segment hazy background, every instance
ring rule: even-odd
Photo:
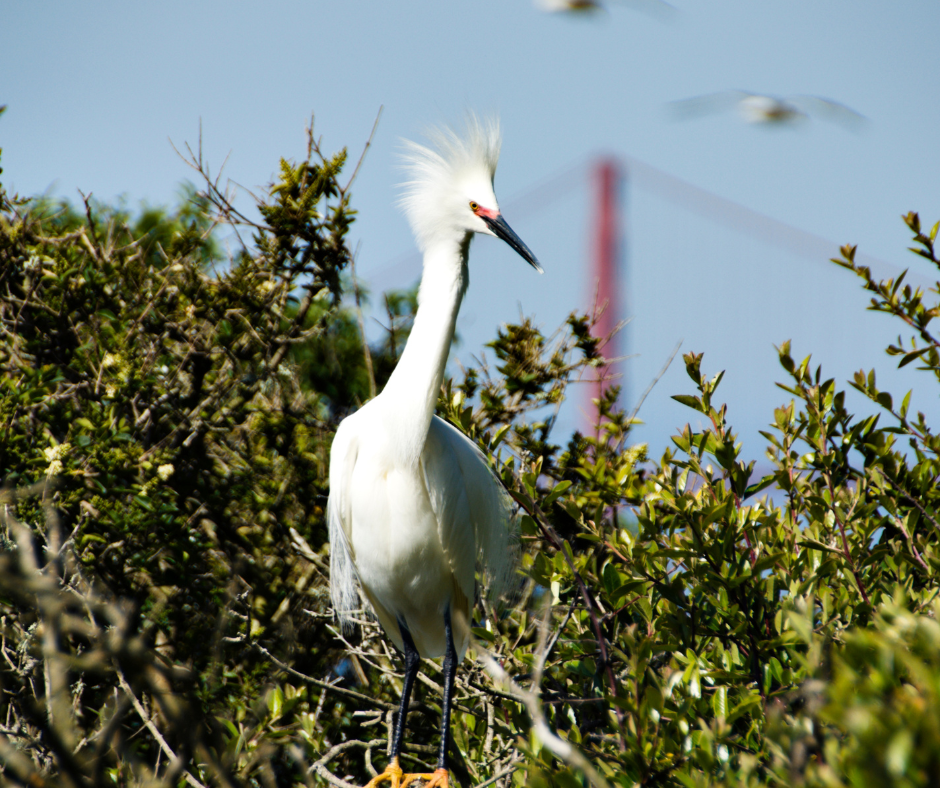
[[[809,354],[840,382],[877,358],[879,378],[899,395],[913,386],[912,407],[940,416],[930,382],[909,368],[899,373],[881,351],[900,327],[863,309],[868,300],[852,275],[826,261],[847,241],[898,270],[908,267],[930,282],[930,266],[905,251],[909,234],[899,215],[917,209],[928,226],[940,217],[940,53],[936,45],[940,5],[935,2],[771,2],[675,0],[676,13],[662,14],[654,3],[610,4],[609,11],[587,17],[544,14],[525,0],[461,2],[308,2],[6,3],[0,6],[0,103],[10,105],[0,122],[4,184],[24,195],[44,193],[77,201],[79,189],[109,203],[123,197],[129,205],[174,203],[181,182],[193,176],[170,145],[196,144],[202,122],[204,156],[236,183],[256,192],[269,182],[280,157],[302,158],[311,112],[327,152],[346,145],[357,159],[381,104],[385,107],[373,145],[353,190],[360,276],[374,291],[411,285],[421,273],[409,229],[395,204],[399,139],[419,137],[428,124],[459,121],[466,108],[501,116],[505,144],[495,186],[507,219],[544,263],[541,278],[497,240],[482,237],[472,245],[470,290],[459,319],[458,359],[470,364],[501,323],[529,314],[549,333],[573,310],[590,303],[591,165],[598,155],[617,155],[629,166],[624,196],[626,353],[625,404],[631,407],[681,338],[684,350],[705,351],[704,370],[728,370],[721,390],[749,457],[761,458],[761,430],[788,397],[773,384],[784,378],[772,346],[790,338],[797,358]],[[814,94],[850,105],[870,120],[858,133],[814,118],[793,128],[767,129],[746,124],[733,112],[676,123],[664,109],[669,101],[731,88],[783,95]],[[694,413],[668,398],[692,390],[679,357],[643,406],[637,436],[656,454]],[[790,226],[787,249],[766,242],[766,228],[730,205],[736,204]],[[560,427],[566,432],[581,425],[580,402],[566,409]],[[665,197],[666,173],[698,188],[676,187]]]

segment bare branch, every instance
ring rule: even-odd
[[[135,709],[148,730],[157,742],[170,761],[170,771],[174,770],[181,764],[181,760],[168,745],[161,733],[139,701],[129,685],[122,671],[118,668],[117,673],[120,685],[131,701]],[[204,784],[195,778],[189,771],[184,769],[183,775],[187,782],[195,788],[208,788]]]
[[[559,738],[551,729],[542,711],[538,694],[521,688],[488,652],[478,646],[481,661],[492,678],[510,691],[526,708],[532,722],[532,729],[539,740],[551,753],[572,767],[581,771],[596,788],[609,788],[607,781],[597,772],[584,755],[569,743]]]

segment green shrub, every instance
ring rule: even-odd
[[[340,301],[349,279],[350,184],[339,180],[346,155],[322,156],[311,134],[307,160],[282,166],[253,223],[238,213],[211,177],[175,211],[149,208],[139,216],[87,202],[82,211],[0,193],[0,505],[0,756],[4,778],[23,784],[238,784],[361,783],[382,766],[400,682],[397,661],[373,621],[348,641],[333,627],[327,592],[328,546],[323,522],[330,440],[340,418],[383,385],[400,353],[415,306],[413,291],[385,296],[391,331],[380,347],[364,347],[357,312]],[[683,357],[693,390],[676,396],[706,428],[679,428],[670,450],[654,463],[629,434],[637,416],[620,412],[610,389],[592,434],[555,435],[555,415],[572,382],[605,372],[589,319],[573,314],[553,338],[528,321],[501,328],[490,347],[494,361],[445,382],[437,411],[483,447],[518,505],[523,561],[514,596],[495,608],[485,603],[475,622],[478,641],[458,675],[452,764],[459,785],[785,786],[934,785],[938,780],[938,439],[925,418],[878,388],[874,374],[858,372],[851,384],[871,400],[873,413],[848,413],[840,385],[780,344],[785,396],[764,434],[773,472],[754,479],[755,458],[743,458],[719,391],[722,375],[706,374],[701,354]],[[876,282],[846,246],[838,263],[855,272],[873,294],[872,308],[904,321],[917,337],[887,350],[940,379],[940,349],[929,328],[938,308],[901,281]],[[436,754],[440,666],[425,660],[403,757],[406,767],[425,770]],[[935,264],[936,226],[926,235],[910,213],[916,252]],[[223,224],[247,243],[224,259],[213,231]]]

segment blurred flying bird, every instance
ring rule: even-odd
[[[549,13],[587,14],[608,10],[608,5],[597,0],[532,0],[535,7],[542,11]],[[626,6],[645,13],[658,16],[674,11],[674,7],[664,0],[610,0],[615,5]]]
[[[564,12],[575,13],[594,12],[604,9],[603,5],[595,0],[534,0],[534,5],[541,10],[548,13],[560,13]]]
[[[541,274],[540,263],[502,217],[492,186],[501,144],[498,123],[470,116],[462,136],[447,128],[431,132],[432,147],[406,142],[406,165],[410,175],[401,201],[424,257],[417,312],[404,352],[382,393],[340,423],[331,448],[328,514],[331,549],[331,591],[334,608],[345,628],[359,603],[359,589],[369,602],[385,632],[404,655],[405,676],[389,766],[367,785],[388,781],[392,788],[403,788],[416,778],[428,780],[427,787],[448,786],[447,753],[455,669],[468,648],[477,564],[489,575],[491,588],[504,583],[513,570],[509,499],[478,447],[454,427],[434,415],[459,308],[469,282],[468,255],[474,233],[500,237]],[[432,774],[403,774],[399,761],[408,706],[420,658],[444,656],[444,679],[441,733],[437,771]]]
[[[829,121],[856,128],[866,120],[864,116],[844,105],[834,101],[816,96],[800,95],[784,98],[763,94],[752,93],[740,90],[730,90],[671,102],[668,107],[676,118],[691,118],[736,108],[748,123],[770,125],[789,125],[814,116]]]

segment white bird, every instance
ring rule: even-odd
[[[608,10],[607,6],[599,0],[533,0],[534,6],[545,13],[558,13],[586,15]],[[630,7],[636,10],[660,17],[665,13],[671,13],[677,9],[664,0],[618,0],[617,5]]]
[[[811,114],[847,126],[856,126],[865,121],[864,116],[843,104],[817,96],[800,95],[784,98],[738,90],[730,90],[671,102],[670,108],[677,117],[690,117],[722,111],[735,107],[748,123],[768,125],[788,125],[807,119]]]
[[[604,6],[597,0],[534,0],[534,5],[541,10],[547,13],[575,13],[592,12],[603,10]]]
[[[450,710],[456,667],[468,648],[477,563],[498,587],[512,571],[509,499],[478,447],[460,432],[434,414],[458,312],[469,281],[468,254],[474,232],[502,238],[541,274],[538,260],[502,218],[492,185],[500,148],[499,125],[470,116],[463,137],[445,128],[431,132],[432,148],[407,142],[406,165],[411,175],[401,201],[425,258],[416,314],[406,347],[383,392],[340,423],[331,448],[328,512],[331,549],[331,591],[334,608],[345,627],[359,603],[360,588],[389,638],[404,654],[405,674],[390,763],[368,786],[388,780],[393,788],[402,788],[417,777],[429,781],[427,786],[448,785],[447,756]],[[444,697],[438,765],[434,774],[403,774],[399,763],[406,713],[420,657],[444,656]]]

